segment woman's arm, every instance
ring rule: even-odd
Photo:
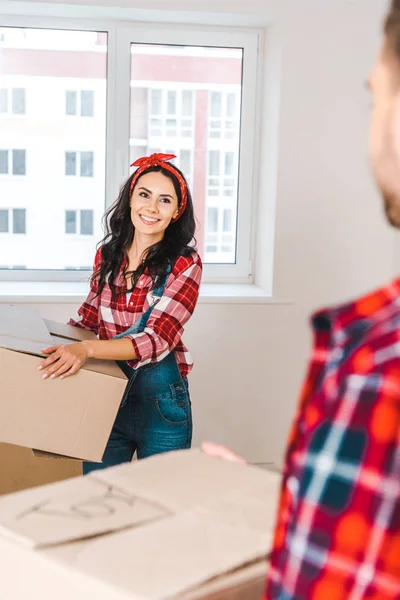
[[[66,377],[74,374],[81,368],[88,358],[115,360],[125,360],[129,362],[133,362],[135,367],[162,360],[166,353],[171,352],[181,339],[184,326],[192,314],[197,301],[202,271],[201,259],[196,254],[194,260],[181,258],[182,267],[170,281],[162,297],[151,313],[144,332],[133,334],[121,339],[113,340],[100,340],[86,341],[46,348],[42,352],[49,355],[40,365],[38,369],[43,371],[42,378]]]
[[[43,371],[42,378],[44,379],[48,378],[53,379],[57,377],[64,378],[75,374],[84,364],[88,358],[104,359],[111,360],[132,360],[136,358],[134,350],[131,341],[126,338],[115,340],[87,340],[65,345],[57,345],[44,349],[42,352],[50,355],[39,365],[38,370]]]

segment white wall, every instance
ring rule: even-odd
[[[350,298],[390,279],[394,273],[394,236],[383,220],[380,200],[370,177],[366,153],[369,101],[364,84],[378,46],[381,22],[386,5],[385,0],[262,0],[246,2],[212,2],[214,10],[259,12],[258,21],[270,25],[270,43],[266,48],[277,56],[266,65],[272,79],[266,87],[264,109],[271,107],[271,93],[276,99],[281,77],[279,140],[271,139],[271,120],[265,114],[262,147],[261,194],[271,200],[275,184],[273,150],[279,151],[277,183],[274,296],[291,300],[291,304],[244,305],[234,304],[200,304],[187,329],[186,340],[198,360],[191,379],[195,421],[195,442],[206,438],[228,443],[254,461],[280,461],[285,444],[287,429],[294,411],[309,349],[308,314],[317,306]],[[43,304],[38,307],[46,317],[67,319],[76,306]],[[270,235],[267,218],[274,212],[274,202],[267,202],[259,221],[266,237]],[[174,3],[173,8],[200,8],[202,2]],[[264,263],[259,256],[257,269],[262,272]],[[282,52],[281,74],[278,61],[281,48]],[[129,2],[116,2],[126,7]]]

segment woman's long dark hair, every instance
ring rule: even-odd
[[[135,231],[131,218],[130,197],[130,185],[134,172],[121,188],[119,196],[103,217],[103,225],[106,235],[100,243],[102,254],[102,259],[99,269],[92,275],[91,280],[97,290],[97,295],[101,293],[107,283],[108,283],[114,297],[118,295],[118,286],[116,281],[124,261],[126,266],[122,275],[125,283],[127,275],[131,275],[127,270],[128,261],[127,252],[133,242]],[[193,203],[190,191],[187,185],[187,205],[185,210],[178,220],[170,223],[164,233],[163,239],[149,248],[136,271],[132,273],[131,281],[132,285],[127,287],[133,287],[146,268],[153,281],[152,287],[153,289],[172,267],[179,256],[187,256],[195,251],[195,220]],[[151,172],[160,172],[172,181],[180,205],[182,199],[179,181],[172,172],[159,166],[153,166],[143,171],[135,184],[134,189],[141,176]],[[174,169],[184,178],[183,173],[173,164]]]

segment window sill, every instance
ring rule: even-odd
[[[87,282],[46,282],[2,281],[0,285],[0,303],[31,303],[38,304],[67,303],[80,304],[85,300],[88,288]],[[199,303],[206,304],[228,303],[237,304],[261,304],[290,305],[293,301],[286,299],[280,299],[269,296],[263,289],[255,285],[246,284],[212,283],[204,283],[201,287]]]

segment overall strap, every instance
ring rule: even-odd
[[[155,306],[159,300],[158,300],[130,327],[124,332],[113,337],[112,339],[120,339],[129,335],[143,332],[147,324],[147,322]],[[129,366],[126,361],[116,361],[119,367],[128,378],[128,383],[121,402],[121,407],[125,405],[130,390],[133,384],[138,371]],[[164,292],[168,277],[172,269],[169,264],[165,276],[162,278],[158,287],[153,290],[153,295],[161,298]]]

